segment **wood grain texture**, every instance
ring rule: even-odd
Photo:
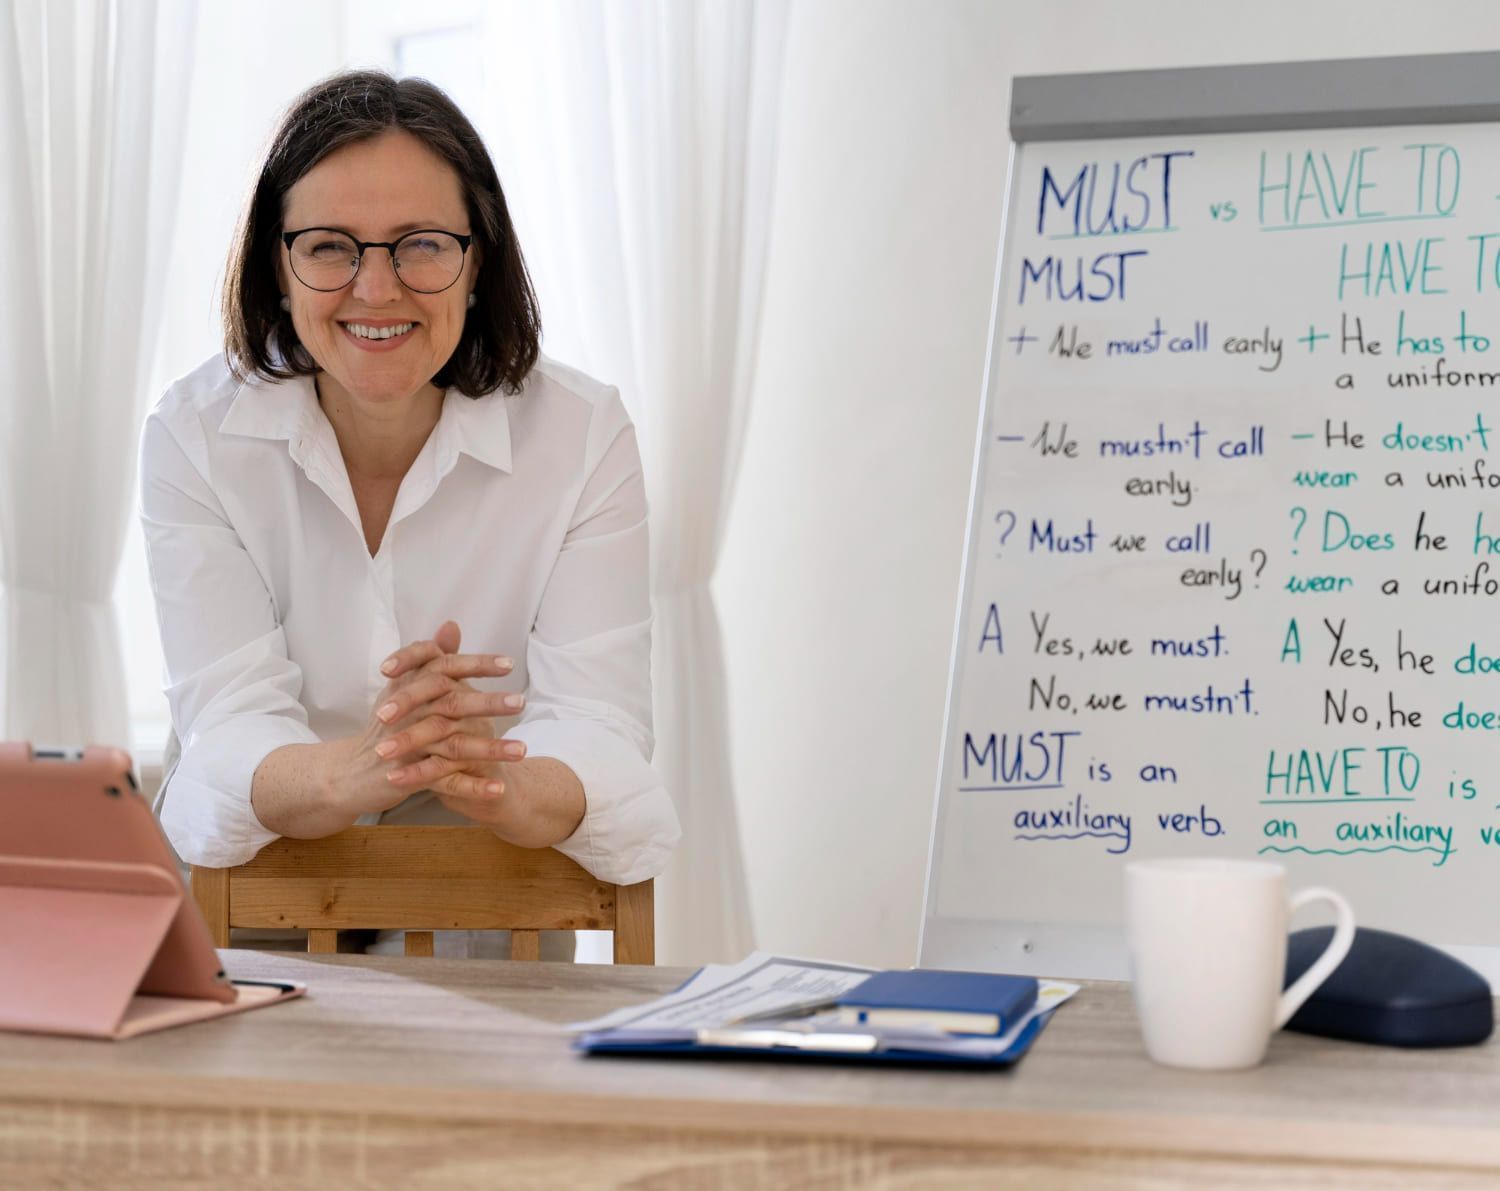
[[[333,954],[337,952],[337,931],[330,929],[310,929],[308,933],[307,949],[309,953],[318,954]]]
[[[533,930],[512,930],[510,936],[510,959],[517,961],[534,961],[540,959],[540,936],[538,932]]]
[[[484,828],[460,826],[394,826],[355,827],[317,840],[278,839],[267,845],[251,861],[237,870],[245,879],[293,877],[389,878],[402,875],[441,878],[472,876],[477,872],[516,878],[572,877],[592,880],[576,862],[551,848],[524,848],[505,842]]]
[[[616,915],[613,888],[590,877],[538,881],[528,878],[505,880],[488,877],[428,878],[424,877],[372,878],[287,877],[273,880],[231,877],[231,920],[233,926],[356,929],[612,929]]]
[[[190,883],[192,896],[204,917],[216,947],[225,948],[229,946],[230,938],[229,899],[229,870],[204,868],[195,865],[191,867]]]
[[[616,887],[616,919],[613,943],[613,956],[615,964],[654,964],[654,890],[651,881],[634,885]]]
[[[431,931],[408,931],[404,933],[403,944],[404,954],[409,957],[431,957],[434,953],[434,937]]]
[[[1500,1045],[1445,1051],[1395,1051],[1281,1033],[1262,1068],[1213,1075],[1155,1067],[1143,1055],[1126,987],[1092,984],[1060,1010],[1027,1058],[1011,1072],[873,1069],[818,1064],[584,1058],[557,1025],[645,999],[678,985],[687,972],[649,967],[224,952],[225,966],[237,978],[305,980],[308,998],[118,1045],[19,1035],[0,1036],[0,1186],[181,1186],[216,1180],[236,1186],[394,1185],[842,1187],[1472,1187],[1500,1185]]]
[[[1070,1153],[1021,1145],[962,1148],[927,1144],[889,1144],[873,1138],[803,1138],[764,1133],[702,1132],[664,1126],[648,1130],[600,1122],[585,1129],[560,1123],[414,1121],[393,1116],[245,1111],[229,1114],[192,1108],[116,1110],[107,1106],[23,1105],[6,1112],[0,1127],[0,1180],[5,1186],[142,1191],[209,1185],[277,1191],[323,1191],[336,1187],[579,1189],[634,1188],[866,1188],[888,1191],[994,1188],[998,1191],[1157,1191],[1174,1188],[1268,1191],[1340,1187],[1379,1191],[1477,1191],[1495,1186],[1486,1172],[1424,1167],[1389,1169],[1369,1165],[1309,1166],[1295,1162],[1085,1150]]]
[[[322,932],[365,929],[428,932],[439,930],[512,930],[520,933],[519,951],[513,943],[512,956],[536,958],[540,951],[525,936],[541,930],[613,930],[617,962],[651,964],[654,960],[654,920],[651,882],[623,890],[591,876],[574,861],[551,848],[527,849],[504,842],[486,829],[473,826],[358,826],[318,840],[277,839],[245,864],[226,870],[194,869],[194,892],[201,909],[223,928],[215,941],[227,945],[230,927],[309,930],[309,951],[333,950]],[[617,898],[627,898],[623,920]],[[431,951],[408,950],[407,955],[431,955]]]

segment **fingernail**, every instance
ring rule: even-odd
[[[503,748],[508,756],[518,757],[525,753],[525,747],[524,743],[518,742],[507,742]]]
[[[377,717],[384,722],[388,722],[395,717],[398,709],[394,702],[390,702],[381,707],[377,712]]]
[[[391,771],[387,776],[390,783],[399,783],[405,780],[406,772],[403,768]]]
[[[524,706],[524,697],[520,695],[507,695],[502,702],[507,709],[518,710]]]
[[[393,657],[388,659],[379,667],[382,673],[389,676],[397,669],[397,659]]]
[[[385,741],[378,745],[375,750],[378,755],[383,758],[387,758],[393,755],[397,750],[397,744],[393,741]]]
[[[503,793],[503,785],[496,782],[491,782],[486,785],[485,790],[487,794],[497,796]]]
[[[496,666],[508,669],[513,668],[514,664],[512,658],[501,656],[497,656],[493,659]]]

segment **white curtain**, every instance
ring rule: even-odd
[[[196,16],[192,0],[0,0],[0,260],[4,260],[0,296],[0,616],[5,683],[0,692],[0,738],[71,745],[97,742],[129,747],[128,710],[112,593],[132,500],[136,445],[159,312],[178,188],[189,70],[167,47],[192,45]]]
[[[710,588],[734,486],[751,387],[772,196],[786,15],[785,0],[579,0],[542,4],[521,0],[487,8],[484,132],[495,153],[541,299],[547,353],[619,385],[639,431],[652,517],[656,762],[675,799],[685,833],[669,870],[657,883],[657,955],[663,964],[738,959],[754,944],[731,774],[729,716],[719,624]]]

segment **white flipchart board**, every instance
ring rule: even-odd
[[[1329,884],[1350,898],[1359,922],[1436,942],[1500,978],[1500,156],[1499,53],[1024,79],[1014,85],[1010,166],[930,857],[920,963],[1062,976],[1123,978],[1122,869],[1129,858],[1268,855],[1286,863],[1293,886]]]

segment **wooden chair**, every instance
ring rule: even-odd
[[[616,964],[654,964],[654,910],[652,881],[622,887],[598,880],[555,849],[526,849],[505,842],[479,826],[357,826],[318,840],[277,839],[245,864],[225,869],[192,867],[191,890],[219,948],[229,946],[231,927],[307,929],[309,953],[333,953],[339,929],[404,929],[406,955],[432,955],[434,929],[510,929],[512,959],[537,960],[540,930],[612,930]]]

